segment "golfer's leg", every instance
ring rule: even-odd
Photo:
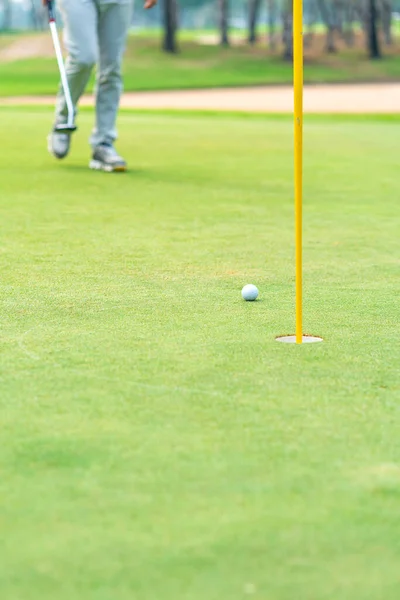
[[[59,5],[64,24],[64,39],[68,54],[66,69],[73,105],[76,106],[85,89],[98,56],[97,40],[98,10],[94,0],[59,0]],[[60,85],[56,106],[56,123],[66,123],[68,112],[62,87]]]
[[[100,52],[96,91],[96,125],[91,138],[91,143],[93,147],[103,143],[113,143],[117,136],[116,127],[116,121],[120,98],[123,88],[121,72],[122,60],[125,47],[127,34],[131,23],[132,7],[132,0],[115,0],[111,2],[100,0],[100,13],[98,27],[99,48]]]

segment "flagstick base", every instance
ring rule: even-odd
[[[320,337],[303,334],[301,343],[312,343],[321,342],[324,340]],[[276,341],[280,342],[289,343],[296,343],[296,335],[288,335],[284,336],[280,336],[276,338]]]

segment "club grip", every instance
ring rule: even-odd
[[[49,18],[49,22],[55,22],[55,12],[53,0],[47,0],[47,5]]]

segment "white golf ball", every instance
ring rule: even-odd
[[[255,301],[258,296],[259,292],[256,286],[252,284],[248,284],[243,287],[243,288],[241,293],[244,300],[249,301]]]

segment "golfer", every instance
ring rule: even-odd
[[[97,65],[96,92],[96,119],[90,142],[92,149],[92,158],[90,168],[107,171],[125,171],[127,166],[125,160],[119,155],[114,147],[114,143],[117,137],[116,122],[122,88],[121,66],[127,35],[131,23],[133,0],[57,0],[64,24],[64,39],[68,54],[66,65],[67,77],[76,114],[76,107],[88,83],[93,67]],[[58,160],[66,157],[70,150],[71,134],[58,132],[54,128],[48,138],[48,149]],[[65,124],[67,120],[67,108],[63,90],[61,85],[56,104],[55,125]],[[158,0],[145,0],[145,9],[151,9]],[[47,0],[43,0],[43,4],[47,5]]]

